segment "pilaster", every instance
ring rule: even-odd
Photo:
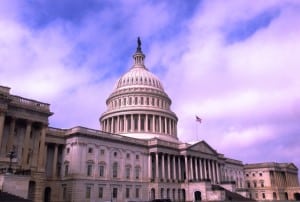
[[[42,127],[40,141],[39,153],[38,160],[38,169],[39,171],[43,171],[45,170],[44,159],[46,154],[45,149],[45,141],[46,135],[47,125],[43,125]]]
[[[54,150],[53,164],[52,171],[52,177],[55,178],[56,178],[56,174],[57,164],[58,148],[58,145],[56,144],[55,143]]]
[[[21,163],[22,168],[26,168],[28,167],[27,163],[28,163],[27,161],[28,157],[29,143],[30,135],[32,126],[32,122],[28,120],[26,124],[26,129],[25,136],[23,144],[23,150],[22,161],[22,165]]]
[[[4,130],[5,117],[5,113],[1,111],[1,108],[0,111],[0,149],[2,145],[3,131],[4,133],[3,129]]]
[[[8,147],[7,147],[10,152],[11,150],[12,152],[13,148],[14,135],[15,127],[16,119],[13,117],[11,117],[10,127],[9,134],[8,143]]]

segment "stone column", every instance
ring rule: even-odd
[[[183,156],[185,157],[185,175],[186,179],[184,180],[188,181],[189,177],[188,164],[188,157],[187,156]]]
[[[127,115],[124,115],[124,132],[127,133],[128,131],[128,124]]]
[[[28,167],[27,162],[28,157],[29,143],[30,136],[31,130],[32,122],[27,120],[26,127],[25,136],[23,142],[24,140],[23,145],[23,149],[22,162],[21,166],[22,168],[26,168]]]
[[[46,135],[47,125],[43,125],[41,133],[40,142],[39,152],[38,163],[38,170],[40,171],[44,171],[45,169],[45,163],[44,159],[46,159],[45,157],[47,154],[47,148],[45,146],[45,141]],[[45,150],[46,148],[46,152]]]
[[[155,164],[156,168],[156,176],[155,176],[158,182],[159,178],[159,157],[158,153],[155,154],[156,160],[155,158],[156,162],[156,166]]]
[[[203,177],[203,169],[202,160],[200,157],[199,161],[200,173],[200,178],[202,181]]]
[[[167,164],[168,170],[168,180],[172,179],[171,178],[171,168],[170,155],[167,154],[167,162],[168,166]]]
[[[162,133],[162,118],[163,117],[159,116],[159,133]]]
[[[8,147],[7,147],[9,152],[13,150],[14,135],[15,127],[16,119],[13,117],[11,117],[10,128],[9,132]]]
[[[209,158],[207,164],[208,162],[208,172],[209,178],[212,182],[212,174],[211,165],[211,161]]]
[[[167,122],[167,118],[165,116],[164,119],[165,125],[164,123],[165,128],[164,131],[165,129],[165,134],[167,134],[167,130],[168,132],[167,127],[168,127]]]
[[[2,141],[4,130],[5,117],[5,113],[1,111],[1,108],[0,111],[0,149],[2,145]]]
[[[116,131],[114,132],[119,133],[121,129],[120,124],[120,116],[117,116],[117,124]]]
[[[181,159],[179,155],[178,158],[178,180],[182,180],[182,176],[181,163]]]
[[[216,170],[215,165],[215,161],[212,160],[211,162],[212,164],[212,177],[214,184],[216,181],[216,173],[215,168]]]
[[[171,119],[167,119],[169,120],[169,126],[168,124],[169,130],[169,134],[173,135],[171,134],[173,134],[172,131],[172,120]]]
[[[152,172],[152,158],[151,153],[149,153],[148,160],[148,173],[150,180],[153,179]]]
[[[142,115],[138,114],[138,130],[140,133],[141,129],[141,116]]]
[[[194,175],[193,162],[193,157],[190,157],[190,178],[188,179],[193,180],[194,180]]]
[[[173,173],[172,178],[173,180],[178,179],[177,175],[176,172],[177,174],[176,167],[176,157],[174,154],[173,159]]]
[[[165,156],[163,153],[161,157],[162,161],[162,179],[165,180]]]
[[[56,178],[56,174],[57,164],[58,148],[58,145],[56,144],[55,143],[54,150],[53,164],[52,167],[53,165],[52,170],[52,177],[55,178]]]
[[[134,120],[133,116],[135,115],[131,114],[131,131],[134,131]]]
[[[220,171],[219,164],[217,161],[216,165],[217,171],[217,183],[220,183]]]
[[[115,133],[115,120],[113,116],[111,119],[112,122],[111,127],[111,131],[109,132],[114,133]]]
[[[204,173],[204,179],[208,179],[207,172],[207,163],[206,165],[207,161],[206,159],[203,159],[204,171],[203,169]]]
[[[145,131],[148,132],[148,114],[145,114]]]
[[[198,159],[196,156],[195,163],[196,175],[196,179],[198,182],[199,178],[199,170],[198,163]]]

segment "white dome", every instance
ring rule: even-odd
[[[133,56],[134,60],[134,64],[116,83],[113,91],[106,101],[107,106],[107,110],[101,115],[100,120],[101,126],[103,131],[113,133],[121,134],[130,137],[146,139],[156,138],[171,141],[178,141],[177,134],[177,115],[170,110],[171,100],[165,92],[159,79],[146,68],[144,64],[144,60],[145,56],[142,51],[139,42],[138,47],[136,52]]]
[[[123,89],[129,87],[127,88],[138,87],[145,87],[156,88],[163,91],[164,90],[162,85],[158,78],[144,67],[133,67],[119,79],[116,84],[116,88],[115,90]]]

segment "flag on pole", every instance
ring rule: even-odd
[[[196,121],[200,123],[202,122],[202,119],[196,115]]]

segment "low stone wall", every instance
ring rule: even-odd
[[[4,175],[0,175],[0,187],[3,192],[5,192],[24,198],[28,198],[28,192],[30,176],[24,176],[8,174],[2,174]]]

